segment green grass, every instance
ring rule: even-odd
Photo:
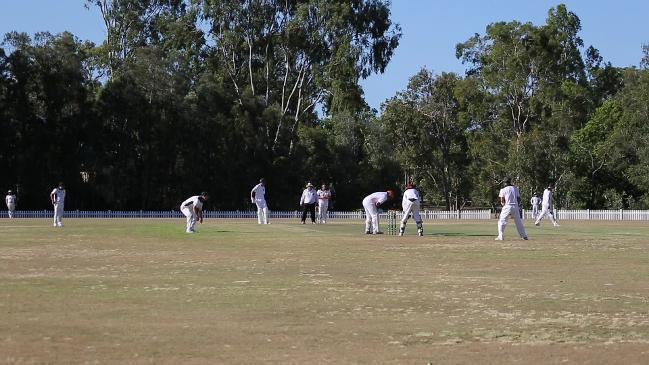
[[[649,226],[644,222],[562,222],[562,227],[527,225],[530,241],[519,241],[512,223],[507,229],[505,242],[495,242],[496,221],[445,221],[425,222],[426,237],[416,237],[412,222],[405,237],[363,235],[363,222],[335,222],[325,225],[302,225],[290,220],[276,220],[264,227],[251,220],[207,220],[193,236],[184,233],[184,220],[66,219],[64,229],[52,228],[47,219],[0,220],[0,364],[129,364],[372,363],[380,364],[473,363],[649,363],[649,253]]]

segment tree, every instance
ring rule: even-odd
[[[202,18],[209,24],[208,41],[208,62],[214,66],[214,72],[225,74],[242,105],[245,94],[258,98],[268,107],[280,112],[277,119],[267,121],[262,132],[266,137],[265,148],[277,155],[292,154],[299,123],[312,123],[316,120],[315,107],[320,104],[331,111],[350,107],[349,100],[355,100],[356,111],[365,106],[360,95],[358,79],[384,70],[399,40],[399,27],[392,24],[387,3],[377,0],[350,0],[334,2],[317,0],[301,1],[256,0],[238,1],[202,0]]]
[[[454,208],[459,209],[469,193],[463,189],[465,185],[465,168],[468,162],[465,133],[470,124],[460,118],[460,102],[456,96],[456,89],[461,80],[454,73],[446,73],[436,76],[426,69],[422,70],[411,78],[407,89],[388,101],[384,106],[381,122],[385,125],[386,130],[390,131],[397,158],[405,170],[412,173],[418,180],[429,181],[440,193],[446,209]]]

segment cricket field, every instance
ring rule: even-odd
[[[563,222],[561,227],[526,225],[530,241],[519,241],[513,223],[508,226],[505,241],[496,242],[496,221],[425,221],[425,237],[417,237],[411,221],[405,237],[363,234],[364,223],[335,221],[325,225],[302,225],[296,220],[273,220],[271,225],[257,225],[255,220],[206,220],[194,234],[184,234],[184,219],[64,219],[64,228],[53,228],[47,219],[1,219],[0,224],[0,364],[478,364],[649,364],[649,222]]]

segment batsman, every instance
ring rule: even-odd
[[[419,192],[413,183],[409,183],[404,192],[402,201],[403,215],[400,226],[399,232],[399,236],[403,236],[406,226],[408,220],[411,214],[417,225],[417,232],[418,236],[423,236],[423,224],[420,213],[420,203],[421,197]]]

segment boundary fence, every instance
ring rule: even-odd
[[[555,217],[559,220],[567,220],[640,221],[649,220],[649,210],[555,210]],[[70,218],[185,218],[179,210],[154,211],[91,211],[71,210],[65,212],[64,216]],[[422,219],[427,220],[485,220],[498,218],[498,214],[490,210],[485,209],[481,210],[439,211],[427,210],[421,211]],[[256,211],[204,211],[204,218],[232,219],[256,219]],[[364,211],[339,211],[329,212],[329,219],[336,220],[361,220],[365,219]],[[52,210],[32,210],[28,211],[15,211],[15,218],[50,218],[54,215]],[[301,218],[301,211],[269,211],[270,219],[280,218],[297,219]],[[523,219],[533,219],[531,210],[523,210]],[[8,214],[6,210],[0,212],[0,218],[8,218]],[[387,212],[379,214],[381,218],[387,217]]]

